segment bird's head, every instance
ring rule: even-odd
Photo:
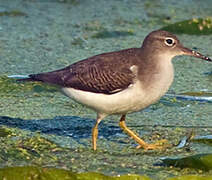
[[[167,59],[171,59],[176,56],[182,55],[186,55],[191,56],[202,59],[208,61],[212,61],[210,58],[205,56],[198,52],[185,47],[182,45],[177,37],[169,32],[161,30],[157,30],[150,33],[144,40],[142,47],[142,49],[150,55],[154,54],[158,56],[167,57],[169,58]]]

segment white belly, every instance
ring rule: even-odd
[[[124,114],[130,112],[137,111],[145,107],[146,106],[142,100],[143,100],[145,96],[143,92],[141,90],[137,83],[125,90],[118,93],[113,94],[109,95],[99,93],[95,93],[78,90],[71,88],[64,88],[62,89],[65,94],[69,97],[82,104],[83,104],[100,113],[108,114]]]
[[[141,90],[143,89],[141,84],[140,84],[138,80],[136,83],[130,86],[125,90],[118,93],[113,94],[109,95],[99,93],[95,93],[78,90],[71,88],[63,88],[62,90],[67,96],[80,103],[83,104],[99,113],[107,115],[114,114],[124,114],[133,112],[138,111],[148,106],[158,100],[167,90],[171,83],[171,82],[165,87],[160,87],[160,82],[156,83],[156,87],[151,87],[151,89],[145,90]]]

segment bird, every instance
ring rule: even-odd
[[[97,55],[81,60],[61,69],[49,72],[35,74],[31,74],[26,78],[19,79],[19,81],[37,81],[59,86],[63,93],[75,101],[95,111],[97,114],[96,122],[92,130],[92,149],[97,151],[98,126],[101,121],[106,117],[110,115],[118,115],[121,117],[119,123],[121,129],[133,139],[138,144],[138,148],[142,148],[148,150],[160,149],[161,145],[157,143],[147,143],[126,126],[125,120],[127,114],[143,110],[160,99],[168,90],[172,83],[174,78],[174,70],[172,60],[175,56],[184,55],[191,56],[212,62],[212,59],[203,55],[196,51],[190,49],[183,46],[175,35],[167,31],[161,30],[156,30],[149,33],[145,38],[141,46],[136,48],[123,49],[118,51],[108,52]]]

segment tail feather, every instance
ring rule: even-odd
[[[21,79],[25,79],[29,78],[29,75],[10,75],[6,77],[8,77],[8,78]]]
[[[32,78],[23,78],[21,79],[17,79],[16,81],[20,82],[19,81],[23,82],[27,81],[25,82],[32,81],[38,81],[40,80],[36,80]]]
[[[29,82],[30,81],[37,81],[46,83],[61,86],[65,86],[65,79],[69,77],[70,72],[70,68],[68,67],[69,68],[60,69],[55,71],[42,73],[36,74],[31,74],[26,76],[22,76],[18,75],[8,76],[9,78],[13,78],[17,79],[17,81]]]
[[[33,75],[11,75],[7,77],[10,78],[16,79],[16,81],[24,81],[22,82],[27,81],[43,81],[38,79],[33,78]]]

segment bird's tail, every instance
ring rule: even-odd
[[[37,74],[23,75],[12,75],[7,77],[16,79],[16,81],[27,82],[31,81],[34,82],[41,82],[50,84],[55,85],[64,86],[63,75],[64,74],[57,72],[59,71],[54,71],[50,72]]]
[[[70,74],[70,69],[68,66],[67,68],[61,69],[54,71],[50,72],[46,72],[37,74],[22,75],[12,75],[7,77],[11,78],[15,78],[18,81],[23,81],[27,82],[32,81],[37,81],[54,85],[63,86],[65,86],[65,77],[66,77],[69,72]]]
[[[27,81],[39,81],[32,78],[28,75],[9,75],[8,78],[11,78],[16,80],[17,81],[24,81],[22,82]]]

